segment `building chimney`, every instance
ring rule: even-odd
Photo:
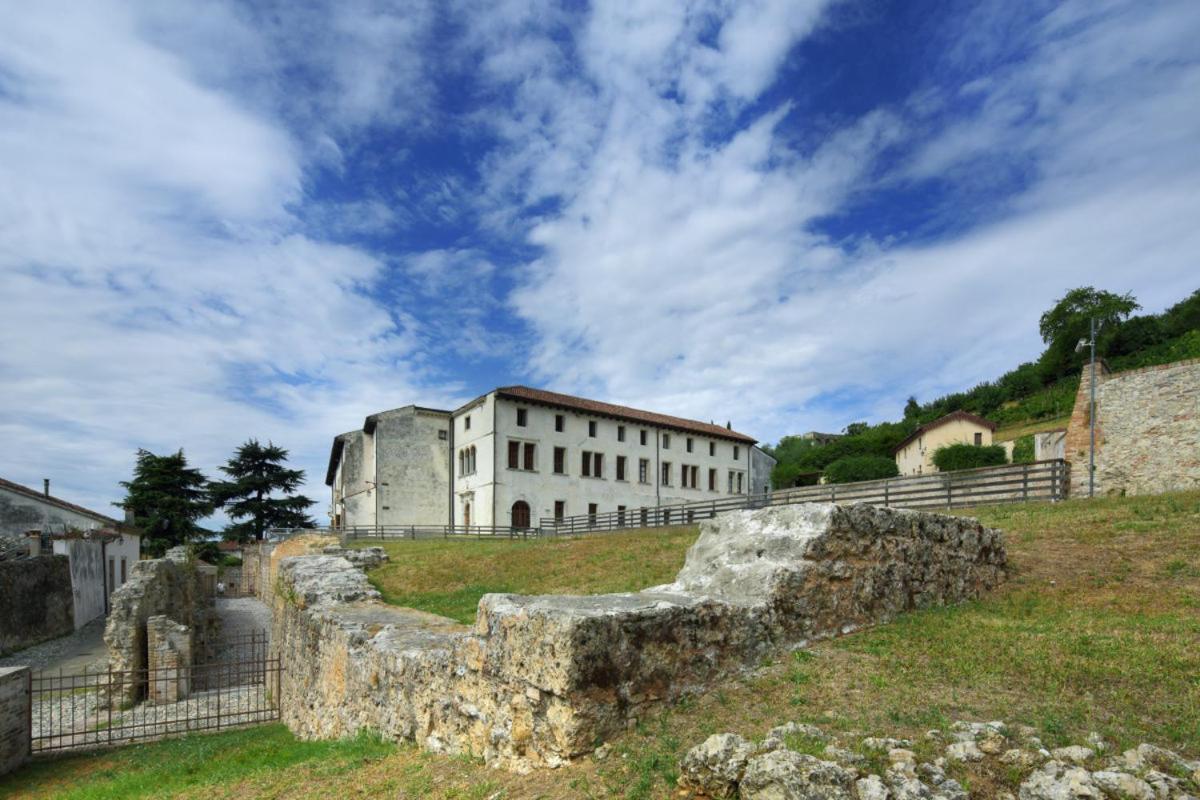
[[[45,477],[43,481],[44,487],[44,495],[48,497],[50,496],[50,479]]]

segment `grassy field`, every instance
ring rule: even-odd
[[[1123,748],[1147,740],[1200,757],[1200,492],[1164,496],[986,508],[968,512],[1006,531],[1014,573],[1003,588],[979,602],[906,615],[892,624],[844,637],[762,666],[757,673],[650,716],[614,743],[613,754],[599,763],[588,757],[567,768],[518,776],[492,770],[470,759],[431,756],[409,744],[393,745],[365,739],[347,743],[299,744],[278,727],[133,748],[105,755],[62,760],[28,769],[0,784],[0,797],[223,797],[662,798],[674,796],[675,765],[680,754],[712,732],[731,730],[756,739],[784,720],[813,722],[835,732],[914,736],[955,719],[999,719],[1036,725],[1050,745],[1077,742],[1093,729]],[[389,598],[469,621],[477,595],[495,588],[529,592],[622,590],[669,580],[680,564],[694,533],[684,530],[537,543],[398,543],[390,548],[393,562],[372,576]],[[998,778],[969,771],[957,775],[982,796],[988,796]]]
[[[1032,434],[1046,431],[1066,429],[1070,420],[1070,415],[1055,418],[1030,422],[1023,422],[997,429],[993,435],[993,442],[999,442],[1013,440]]]

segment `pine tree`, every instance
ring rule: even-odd
[[[288,451],[269,442],[265,447],[252,438],[239,447],[232,458],[220,469],[232,480],[211,483],[212,498],[235,522],[225,530],[225,538],[238,541],[261,540],[267,529],[277,527],[292,528],[311,527],[315,524],[304,511],[314,503],[312,499],[292,493],[304,482],[304,471],[285,468],[284,464],[288,456]],[[272,493],[283,493],[281,498]]]
[[[143,538],[143,549],[152,554],[159,555],[172,546],[186,544],[201,532],[195,522],[211,513],[212,508],[207,489],[207,480],[199,470],[188,467],[182,448],[172,455],[160,456],[143,449],[139,449],[132,480],[120,483],[127,491],[126,499],[116,504],[132,515],[132,522]]]

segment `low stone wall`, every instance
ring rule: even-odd
[[[173,548],[164,558],[138,561],[132,568],[130,579],[111,595],[111,608],[104,635],[109,651],[109,666],[112,671],[124,673],[146,669],[148,665],[147,624],[151,617],[164,616],[171,622],[186,627],[190,641],[188,649],[195,664],[208,659],[208,643],[215,642],[218,620],[213,611],[211,595],[205,589],[203,574],[180,548]],[[147,688],[144,673],[140,678],[123,682],[113,700],[116,705],[129,704],[141,699]]]
[[[272,644],[287,666],[281,684],[281,715],[293,732],[304,738],[342,737],[370,727],[390,737],[416,740],[430,750],[470,754],[514,770],[561,764],[588,751],[651,707],[705,687],[734,672],[753,666],[769,651],[884,621],[903,611],[973,598],[1003,580],[1006,561],[1001,534],[970,519],[872,507],[815,504],[730,513],[705,522],[675,583],[635,593],[588,596],[485,595],[472,629],[433,615],[383,604],[362,571],[340,556],[323,554],[281,558],[275,587]]]
[[[74,629],[72,586],[69,561],[65,556],[41,555],[36,557],[0,561],[0,656],[44,641],[71,633]]]
[[[23,764],[30,756],[31,748],[30,729],[30,702],[29,685],[30,671],[28,667],[0,667],[0,776],[12,771]]]

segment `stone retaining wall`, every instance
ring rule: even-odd
[[[1099,495],[1138,495],[1200,488],[1200,360],[1196,359],[1110,374],[1103,362],[1097,364],[1097,409],[1095,494]],[[1065,438],[1065,458],[1072,463],[1070,495],[1087,497],[1090,438],[1090,367],[1085,365],[1073,412]]]
[[[28,667],[0,667],[0,776],[12,771],[23,764],[30,756],[31,749],[30,730],[30,704],[29,685],[30,671]]]
[[[472,629],[433,615],[383,604],[362,571],[338,555],[287,556],[279,561],[273,601],[272,645],[286,664],[281,686],[281,718],[303,738],[342,737],[370,727],[389,737],[415,740],[432,751],[467,753],[514,770],[557,765],[588,752],[651,707],[700,690],[784,647],[887,620],[902,611],[974,598],[1004,579],[1005,552],[1000,533],[970,519],[872,507],[815,504],[730,513],[705,522],[675,583],[632,593],[580,597],[484,595]]]
[[[69,561],[66,557],[46,554],[34,557],[0,561],[0,656],[54,638],[71,633],[74,629],[73,596]]]

